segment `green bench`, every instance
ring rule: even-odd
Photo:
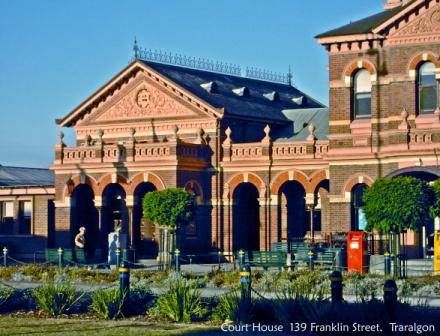
[[[84,255],[84,250],[80,249],[74,249],[76,250],[68,249],[64,249],[63,254],[63,265],[67,265],[75,263],[81,264],[85,264],[86,262],[85,253]],[[46,262],[56,264],[58,264],[59,260],[58,249],[52,249],[48,248],[46,249],[45,250],[45,256]]]
[[[333,252],[331,251],[319,251],[321,252],[317,252],[316,257],[315,255],[314,263],[319,265],[324,268],[333,268],[334,265],[335,267],[335,256]]]
[[[266,270],[270,267],[276,267],[280,269],[280,270],[285,267],[287,254],[285,252],[277,251],[251,251],[250,254],[250,264],[254,266],[261,267]]]

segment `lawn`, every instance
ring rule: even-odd
[[[102,335],[131,335],[154,336],[159,335],[164,336],[179,335],[192,336],[207,335],[211,336],[224,335],[222,332],[206,326],[194,324],[189,325],[179,324],[154,323],[142,321],[128,320],[110,321],[88,320],[60,319],[46,319],[22,317],[8,317],[2,316],[0,319],[0,335],[36,335],[67,335],[71,336],[84,335],[91,335],[95,336]]]

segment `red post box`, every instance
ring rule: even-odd
[[[347,260],[348,272],[356,272],[362,275],[368,271],[369,264],[369,257],[367,245],[367,238],[366,234],[362,231],[352,231],[347,234]]]

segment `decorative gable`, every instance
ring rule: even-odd
[[[128,120],[171,118],[174,117],[191,116],[198,115],[182,102],[179,102],[177,97],[171,97],[144,78],[136,85],[127,92],[121,92],[119,99],[113,103],[109,102],[108,106],[103,106],[103,108],[93,119],[93,123]]]

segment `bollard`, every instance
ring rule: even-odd
[[[250,308],[251,302],[251,269],[249,264],[245,264],[247,265],[243,265],[240,269],[240,275],[241,297],[241,308],[246,312]]]
[[[308,255],[308,259],[309,269],[312,270],[314,269],[314,254],[312,250],[311,250],[306,254]]]
[[[383,299],[386,311],[387,311],[389,316],[391,320],[395,320],[395,307],[397,303],[397,286],[394,280],[386,280],[384,284],[383,292],[384,291]]]
[[[124,267],[126,266],[123,262],[121,266],[119,269],[119,277],[120,295],[122,311],[125,311],[126,307],[126,304],[129,296],[130,278],[130,271],[128,267]]]
[[[385,276],[386,276],[390,275],[391,271],[391,257],[389,253],[387,252],[385,252],[384,255],[384,272]]]
[[[244,265],[244,256],[245,252],[243,250],[239,250],[239,263],[240,271]]]
[[[175,251],[175,271],[178,272],[180,271],[180,251],[181,250],[177,249]]]
[[[119,269],[121,262],[121,250],[120,248],[116,248],[115,252],[116,260],[116,267],[118,267]]]
[[[337,304],[338,304],[342,303],[343,299],[343,280],[342,275],[340,271],[335,271],[330,274],[331,287],[331,299],[332,303]]]
[[[64,249],[60,247],[59,247],[57,251],[58,253],[58,264],[59,268],[62,268],[63,263],[63,259]]]
[[[3,262],[5,267],[7,267],[7,262],[8,248],[5,246],[3,249]]]

